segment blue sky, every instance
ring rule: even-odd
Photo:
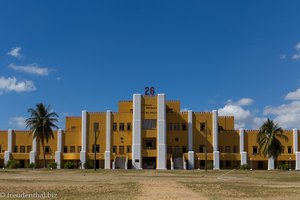
[[[1,1],[0,11],[0,129],[24,129],[23,119],[28,117],[27,109],[40,102],[51,105],[61,118],[60,126],[64,129],[64,119],[66,115],[80,115],[82,109],[93,111],[117,110],[118,100],[131,99],[133,93],[144,93],[144,86],[154,86],[157,93],[166,93],[168,99],[180,99],[182,108],[197,111],[217,109],[221,115],[236,115],[236,127],[257,128],[266,117],[274,119],[285,128],[300,128],[300,28],[299,24],[300,14],[300,1],[295,1],[148,1],[18,1]]]

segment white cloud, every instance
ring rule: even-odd
[[[280,54],[280,59],[283,60],[285,60],[287,56],[286,54],[282,54],[281,56]]]
[[[260,127],[265,118],[256,117],[259,111],[255,110],[248,110],[244,108],[243,107],[243,106],[247,106],[253,104],[254,100],[250,98],[243,98],[234,103],[232,100],[228,100],[225,105],[224,107],[219,109],[218,112],[220,116],[234,116],[235,120],[235,127],[236,129],[241,128],[251,128],[256,129]]]
[[[278,125],[286,129],[299,128],[300,124],[300,101],[294,101],[292,102],[287,104],[283,104],[279,106],[275,107],[271,107],[271,106],[266,107],[263,113],[265,115],[275,115],[275,116],[274,120],[280,124]]]
[[[19,128],[26,128],[26,126],[25,122],[26,118],[22,117],[14,117],[9,120],[9,124],[15,126]]]
[[[61,77],[57,77],[56,80],[59,81],[61,80]]]
[[[0,77],[0,94],[7,92],[25,92],[34,91],[37,89],[32,81],[25,80],[19,81],[14,77],[10,77],[6,78],[4,77]]]
[[[244,98],[240,99],[237,103],[237,105],[244,106],[250,105],[255,101],[253,99],[249,98]]]
[[[22,57],[21,52],[22,48],[20,47],[13,47],[7,54],[16,58],[21,58]]]
[[[220,116],[234,116],[235,118],[235,128],[241,128],[246,126],[246,123],[251,116],[251,112],[248,110],[243,109],[241,106],[232,104],[226,104],[223,108],[219,109],[218,112]]]
[[[17,65],[13,63],[11,63],[8,67],[16,71],[20,71],[23,72],[30,74],[34,74],[40,76],[45,76],[49,75],[50,72],[55,70],[41,67],[34,63],[32,64],[21,66],[23,65]]]
[[[300,52],[297,53],[292,56],[292,59],[296,60],[300,60]]]
[[[300,49],[300,41],[295,47],[298,52]]]
[[[179,111],[181,112],[188,112],[188,108],[184,108]]]
[[[290,92],[285,96],[285,100],[300,100],[300,88],[295,91],[291,92]]]

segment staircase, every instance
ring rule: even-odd
[[[183,163],[184,161],[183,162],[183,157],[181,156],[177,156],[179,157],[173,157],[174,169],[184,169]]]
[[[114,163],[115,165],[115,169],[126,169],[127,168],[126,163],[126,157],[116,157],[115,159],[115,163]]]

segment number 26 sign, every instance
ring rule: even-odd
[[[144,92],[145,96],[154,96],[155,94],[155,88],[153,87],[145,87],[145,94]]]

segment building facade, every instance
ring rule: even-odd
[[[287,141],[281,140],[284,150],[277,160],[265,158],[260,152],[259,146],[256,142],[257,130],[234,129],[234,116],[218,116],[218,111],[206,112],[180,111],[180,101],[167,100],[165,94],[159,94],[155,96],[144,96],[135,93],[132,100],[126,101],[119,101],[118,112],[91,112],[83,111],[81,116],[66,117],[66,126],[64,131],[60,129],[54,132],[54,136],[45,146],[46,160],[56,162],[59,168],[63,168],[63,164],[68,160],[74,162],[78,168],[84,168],[84,163],[93,162],[95,149],[96,153],[96,168],[108,169],[204,169],[206,157],[208,167],[215,169],[232,169],[246,164],[252,169],[273,169],[281,163],[286,163],[293,169],[300,170],[299,133],[298,129],[284,130],[284,134],[288,137]],[[7,162],[13,159],[19,161],[21,167],[26,167],[31,163],[35,163],[38,168],[43,166],[43,156],[41,143],[32,137],[29,131],[19,131],[10,129],[6,131],[0,131],[0,167],[4,167]],[[93,145],[96,137],[96,146]]]

